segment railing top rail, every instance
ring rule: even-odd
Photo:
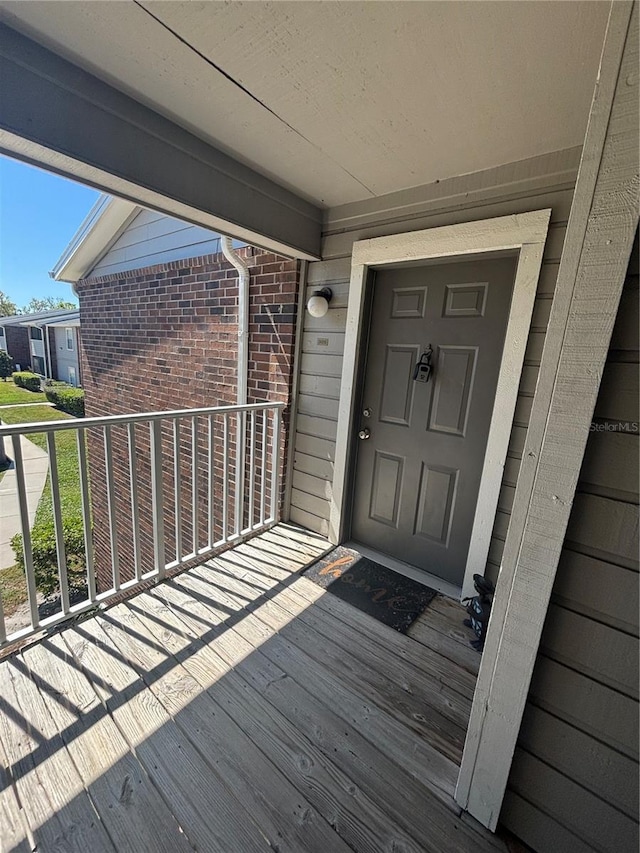
[[[267,409],[283,409],[286,404],[282,402],[271,402],[265,401],[254,404],[171,410],[166,411],[84,418],[72,418],[62,421],[50,421],[4,425],[0,425],[0,438],[8,435],[47,432],[84,428],[153,421],[168,418],[229,414]]]

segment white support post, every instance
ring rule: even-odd
[[[456,801],[489,829],[496,829],[577,481],[638,220],[638,6],[628,2],[613,2],[565,242],[509,529],[473,705],[456,794]]]

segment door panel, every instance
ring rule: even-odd
[[[517,260],[505,257],[483,261],[470,261],[397,269],[376,270],[367,359],[364,371],[362,408],[370,411],[357,422],[358,431],[369,430],[370,438],[358,441],[355,475],[352,538],[460,586],[463,578],[487,440]],[[414,380],[414,366],[431,345],[432,376],[427,383]]]
[[[478,347],[445,346],[438,346],[428,429],[461,436],[465,435],[472,392]]]
[[[387,345],[379,408],[379,418],[381,422],[406,426],[410,426],[414,389],[413,374],[415,365],[419,356],[419,346],[409,345]]]

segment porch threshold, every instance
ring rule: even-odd
[[[9,850],[168,851],[310,851],[393,851],[447,853],[508,850],[506,844],[460,811],[453,798],[479,662],[460,624],[464,614],[460,605],[438,596],[405,635],[399,634],[301,577],[299,572],[329,547],[326,539],[289,524],[280,524],[229,551],[10,656],[0,664],[0,747],[2,758],[0,797],[4,842]]]

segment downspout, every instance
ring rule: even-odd
[[[249,324],[249,270],[245,262],[238,256],[233,247],[231,238],[221,235],[221,246],[224,257],[238,270],[238,346],[237,369],[237,405],[247,404]],[[235,486],[234,534],[238,537],[242,535],[244,524],[245,461],[246,449],[246,415],[244,411],[236,415],[236,449],[237,454]]]
[[[247,401],[249,332],[249,281],[250,277],[248,267],[244,260],[239,257],[233,247],[231,237],[221,236],[221,246],[224,257],[238,270],[238,342],[237,387],[237,405],[245,405]]]

